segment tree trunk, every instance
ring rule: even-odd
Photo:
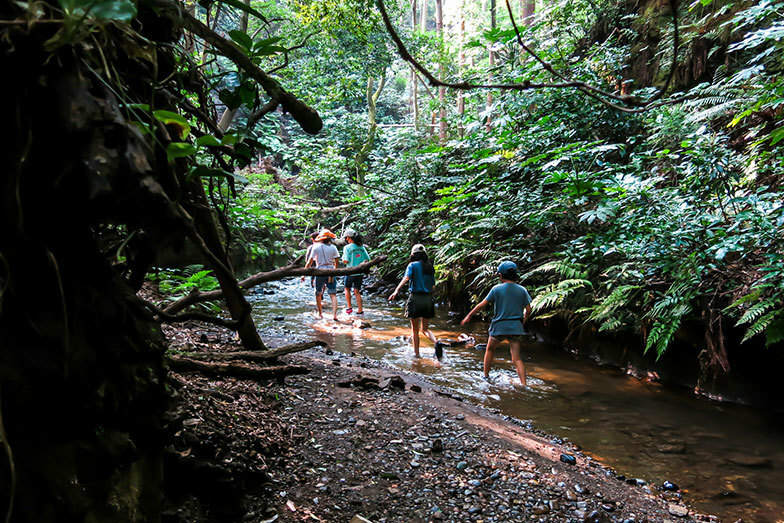
[[[445,86],[439,86],[438,90],[439,106],[439,140],[443,143],[446,139],[446,117],[445,90]],[[444,41],[443,14],[443,0],[436,0],[436,26],[439,43],[439,48],[443,55]],[[443,78],[445,69],[443,63],[443,59],[440,59],[438,68],[439,74],[439,78]]]
[[[427,24],[428,4],[428,0],[422,0],[421,13],[420,12],[421,19],[420,17],[421,31],[423,32],[427,31]]]
[[[358,186],[357,193],[360,198],[366,197],[365,179],[367,168],[367,162],[369,154],[373,147],[377,131],[376,110],[376,104],[385,85],[386,79],[386,70],[382,74],[377,90],[375,87],[375,81],[373,77],[369,75],[367,85],[366,94],[368,105],[368,134],[365,142],[355,157],[355,165],[356,179]]]
[[[490,132],[492,128],[492,112],[493,98],[492,91],[488,90],[486,104],[486,126],[485,124],[486,131]],[[493,70],[495,63],[495,52],[490,48],[488,57],[489,61],[489,66],[488,83],[492,83],[493,75]],[[490,0],[490,7],[491,29],[492,30],[496,28],[496,0]]]
[[[410,95],[411,113],[413,120],[415,130],[418,128],[419,113],[418,106],[418,85],[417,76],[415,71],[412,67],[410,74]],[[417,12],[417,6],[418,0],[411,0],[411,20],[412,32],[416,31],[418,19]]]
[[[459,8],[460,12],[459,21],[459,43],[458,66],[458,76],[462,77],[465,66],[465,52],[464,48],[465,44],[465,0],[461,0]],[[457,90],[457,97],[458,131],[460,138],[464,137],[463,118],[465,111],[465,105],[464,94],[462,90]]]
[[[534,20],[535,8],[535,0],[521,0],[522,8],[523,24],[526,26],[531,26]]]
[[[237,108],[232,109],[226,108],[220,118],[218,124],[219,129],[223,132],[227,131],[237,113]],[[243,33],[247,33],[249,18],[248,12],[242,11],[240,22],[238,29]],[[244,0],[244,4],[249,7],[250,5],[250,0]],[[190,34],[188,31],[186,34]]]

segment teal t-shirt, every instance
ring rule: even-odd
[[[370,258],[364,246],[359,246],[354,243],[349,243],[344,247],[342,259],[349,267],[354,267],[365,261],[369,261]]]
[[[489,336],[508,335],[521,335],[525,333],[522,323],[524,309],[533,301],[525,288],[516,283],[506,282],[494,286],[489,293],[486,300],[494,305],[494,314],[489,331]]]
[[[421,261],[416,261],[409,264],[406,269],[405,276],[409,277],[409,289],[411,293],[431,293],[435,284],[435,275],[425,274],[423,270],[423,265]]]

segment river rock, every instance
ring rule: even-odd
[[[418,392],[416,393],[422,392],[422,388],[419,385],[413,384],[408,388],[413,392]]]
[[[600,512],[594,509],[584,520],[585,523],[611,523],[612,519],[608,515],[603,512]]]
[[[537,515],[541,515],[548,514],[550,511],[550,507],[546,505],[542,504],[541,505],[537,505],[532,508],[532,510],[533,514]]]
[[[358,514],[355,514],[350,521],[350,523],[372,523],[372,521]]]
[[[678,485],[673,483],[669,481],[665,481],[662,485],[662,489],[666,491],[676,491],[680,490]]]
[[[468,464],[466,461],[461,461],[457,463],[456,468],[459,470],[463,470],[467,468]]]
[[[727,455],[725,460],[730,463],[749,468],[768,468],[772,467],[773,463],[771,459],[763,456],[754,456],[738,453]]]
[[[668,506],[668,511],[671,515],[682,518],[687,517],[689,513],[689,509],[684,506],[671,503]]]
[[[687,451],[685,445],[681,444],[664,444],[657,447],[657,452],[665,454],[683,454]]]
[[[431,452],[436,453],[442,452],[444,449],[442,440],[439,438],[437,438],[432,442],[431,447]]]
[[[564,453],[560,455],[560,461],[571,465],[576,465],[577,462],[575,457],[569,454]]]
[[[473,346],[476,350],[480,350],[483,351],[486,349],[487,345],[485,344],[477,344]]]
[[[367,329],[372,327],[372,326],[369,322],[357,319],[353,321],[352,325],[354,328],[363,329]]]

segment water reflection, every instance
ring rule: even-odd
[[[365,297],[365,318],[373,327],[364,330],[352,327],[353,316],[341,315],[341,323],[315,318],[315,300],[309,287],[296,280],[269,285],[274,294],[257,293],[253,298],[260,327],[316,336],[330,343],[334,351],[355,352],[399,368],[420,373],[436,384],[450,387],[463,396],[514,417],[531,421],[538,427],[579,444],[584,451],[625,474],[658,484],[667,479],[677,484],[700,509],[732,520],[742,517],[749,521],[784,521],[784,425],[778,416],[737,405],[719,404],[692,396],[686,391],[635,379],[617,370],[597,367],[594,363],[536,343],[525,344],[522,351],[531,389],[522,392],[505,343],[497,350],[492,384],[481,380],[483,352],[466,346],[448,349],[441,365],[433,359],[433,345],[422,336],[421,351],[424,358],[416,360],[406,337],[411,335],[400,302],[390,305],[378,297]],[[431,326],[437,337],[455,339],[464,330],[453,320],[440,313]],[[485,342],[486,326],[473,323],[469,332],[480,343]],[[274,316],[284,316],[283,322],[273,321]]]

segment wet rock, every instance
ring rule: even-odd
[[[575,492],[571,491],[572,490],[567,490],[565,494],[566,499],[569,501],[576,501],[578,498]]]
[[[771,459],[766,457],[741,454],[731,454],[725,457],[727,462],[749,468],[768,468],[772,467],[773,463]]]
[[[332,349],[328,348],[326,348],[325,353],[327,355],[333,355],[334,353],[334,351]]]
[[[363,329],[367,329],[372,327],[372,326],[369,322],[357,319],[352,324],[353,328]]]
[[[482,512],[482,508],[476,506],[472,506],[468,509],[468,513],[471,514],[477,514]]]
[[[657,451],[664,454],[683,454],[687,451],[685,445],[681,444],[664,444],[657,447]]]
[[[671,503],[668,506],[668,512],[672,515],[678,517],[684,518],[688,516],[689,512],[688,508],[682,505],[679,505]]]
[[[679,486],[669,481],[665,481],[662,485],[662,489],[666,491],[676,491],[680,490]]]
[[[461,461],[457,463],[456,468],[459,470],[464,470],[467,468],[468,464],[466,461]]]
[[[443,451],[444,449],[442,440],[439,437],[432,442],[431,447],[431,452],[435,453],[439,453]]]
[[[608,512],[612,512],[615,511],[616,507],[614,504],[606,503],[605,503],[601,505],[601,507],[602,509]]]
[[[285,319],[285,317],[283,316],[276,316],[272,319],[275,321],[284,321]]]
[[[600,512],[595,510],[588,515],[584,520],[585,523],[609,523],[613,521],[608,515],[603,512]]]
[[[417,393],[422,392],[422,388],[419,385],[413,384],[411,386],[410,384],[409,390],[410,390]]]
[[[560,456],[560,461],[571,465],[576,465],[576,458],[572,455],[564,453],[563,452]]]
[[[482,485],[481,481],[476,479],[473,479],[468,481],[468,484],[474,487],[479,487]]]
[[[476,350],[480,350],[483,351],[486,349],[487,345],[485,344],[477,344],[473,346]]]

